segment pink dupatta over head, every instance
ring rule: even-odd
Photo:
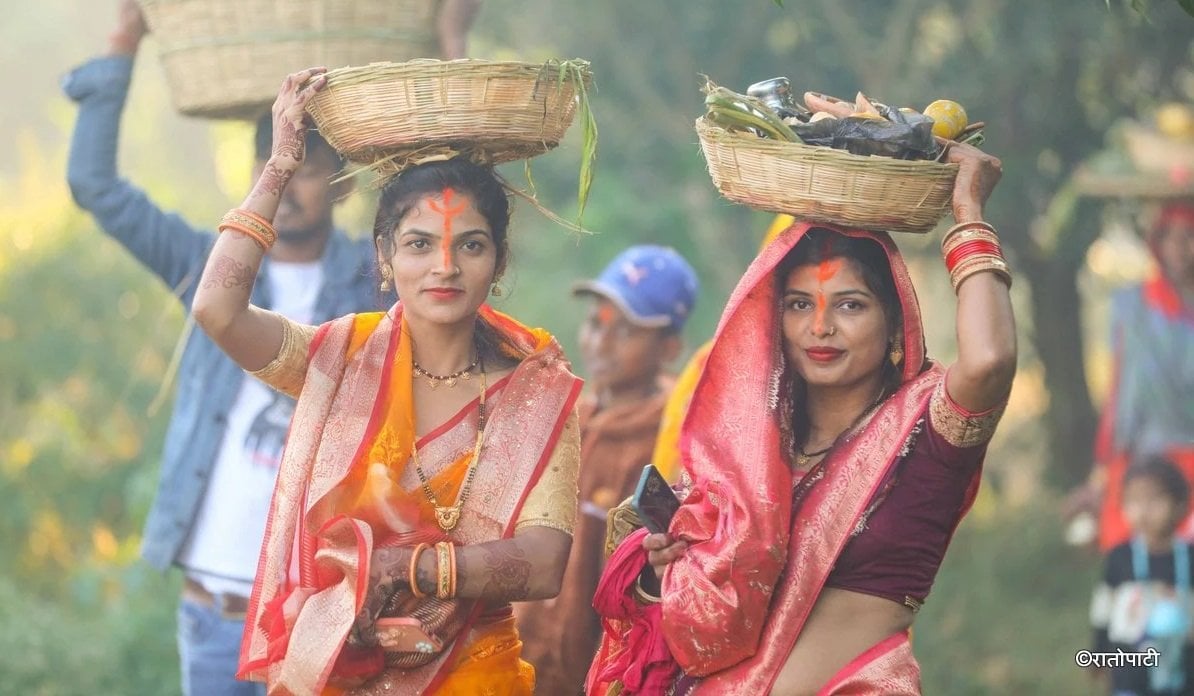
[[[900,389],[880,406],[864,427],[840,447],[800,485],[801,500],[794,520],[791,466],[781,451],[778,405],[783,378],[782,337],[775,272],[780,263],[810,229],[829,226],[798,221],[764,250],[747,270],[726,307],[681,435],[682,461],[694,487],[672,522],[670,533],[689,542],[687,553],[668,568],[663,580],[662,628],[672,654],[687,674],[704,677],[698,693],[767,694],[785,662],[839,554],[926,411],[929,398],[943,376],[940,368],[927,366],[920,311],[911,281],[899,252],[887,234],[837,229],[840,234],[874,240],[885,249],[902,307],[905,358]]]

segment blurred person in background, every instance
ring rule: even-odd
[[[580,510],[564,583],[558,598],[535,604],[519,604],[516,609],[526,659],[536,666],[538,693],[567,695],[580,693],[600,635],[600,624],[591,603],[604,562],[606,517],[610,509],[633,494],[644,466],[650,463],[663,410],[674,380],[663,372],[682,352],[682,331],[695,303],[699,283],[695,271],[674,249],[644,244],[629,248],[614,258],[596,279],[579,282],[573,294],[592,300],[578,341],[588,375],[589,392],[578,405],[581,431]]]
[[[1091,619],[1095,632],[1093,652],[1116,655],[1157,650],[1156,665],[1124,664],[1100,669],[1095,673],[1108,684],[1112,696],[1173,696],[1194,694],[1194,681],[1189,674],[1194,648],[1190,643],[1192,610],[1191,579],[1194,569],[1191,543],[1176,536],[1178,527],[1189,511],[1190,487],[1183,473],[1165,456],[1154,456],[1130,467],[1123,480],[1123,513],[1131,539],[1114,547],[1107,555],[1101,584],[1096,589],[1091,609]]]
[[[1113,296],[1110,321],[1114,371],[1111,392],[1101,415],[1095,449],[1096,463],[1088,483],[1069,497],[1069,513],[1098,510],[1098,546],[1104,553],[1128,540],[1130,532],[1123,510],[1123,482],[1132,462],[1143,461],[1154,455],[1166,455],[1190,482],[1194,482],[1194,201],[1185,200],[1166,203],[1145,238],[1156,265],[1152,276],[1141,284],[1122,289]],[[1186,538],[1194,537],[1194,516],[1186,516],[1177,533]]]
[[[184,695],[262,693],[259,685],[234,681],[242,629],[274,481],[294,401],[250,379],[201,332],[188,333],[179,373],[178,391],[166,436],[158,488],[144,531],[141,556],[155,568],[180,567],[185,574],[184,589],[178,612],[178,642]],[[76,203],[92,214],[102,230],[116,240],[178,296],[183,307],[189,310],[200,272],[215,241],[214,230],[201,230],[177,215],[162,211],[141,189],[121,177],[117,169],[119,130],[136,54],[148,29],[136,1],[123,1],[105,53],[74,70],[64,79],[64,91],[80,106],[69,153],[67,179]],[[290,183],[276,219],[280,237],[264,266],[252,300],[299,321],[318,323],[349,312],[375,308],[383,301],[374,272],[374,250],[369,240],[351,241],[333,222],[333,203],[348,190],[329,181],[343,167],[339,155],[313,130],[306,135],[309,155]],[[466,31],[480,0],[449,0],[443,4],[438,26],[445,56],[463,57]],[[257,126],[254,177],[260,173],[270,155],[271,123],[268,114]]]

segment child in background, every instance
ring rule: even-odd
[[[1109,668],[1110,693],[1114,696],[1150,696],[1194,694],[1194,681],[1187,672],[1194,654],[1191,649],[1191,546],[1176,537],[1176,529],[1189,509],[1190,487],[1177,467],[1164,457],[1154,457],[1128,470],[1123,489],[1123,514],[1133,533],[1132,539],[1112,549],[1107,558],[1103,581],[1096,590],[1090,616],[1095,630],[1095,653],[1140,653],[1153,648],[1161,654],[1155,666],[1123,665]]]

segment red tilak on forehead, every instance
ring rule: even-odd
[[[457,193],[450,187],[445,187],[442,192],[443,204],[433,199],[427,204],[431,210],[443,216],[443,233],[441,245],[441,251],[443,255],[443,263],[445,268],[450,268],[451,264],[452,224],[455,217],[464,211],[468,203],[464,201],[452,208],[452,201]]]
[[[614,307],[609,304],[602,304],[598,309],[597,316],[599,323],[604,326],[607,326],[613,323],[617,319]]]
[[[816,296],[816,309],[814,317],[814,331],[821,334],[824,329],[824,321],[827,308],[827,302],[824,291],[824,283],[833,278],[842,267],[843,262],[841,258],[832,259],[826,258],[819,264],[817,275],[819,285]],[[829,245],[825,241],[823,251],[827,253]]]

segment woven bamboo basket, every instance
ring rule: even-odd
[[[783,142],[725,130],[701,117],[695,124],[711,178],[721,194],[728,199],[761,210],[790,214],[800,218],[862,229],[920,233],[930,231],[950,208],[957,165],[857,155],[830,148]]]
[[[326,86],[309,102],[308,109],[325,139],[352,162],[378,167],[388,161],[394,171],[421,160],[464,154],[481,163],[494,164],[537,156],[557,146],[575,117],[580,86],[592,80],[585,61],[550,62],[542,64],[465,59],[452,61],[419,60],[402,63],[384,63],[329,71]]]
[[[183,114],[211,118],[254,118],[268,111],[285,76],[312,66],[338,67],[380,61],[398,61],[439,56],[435,17],[439,0],[163,0],[140,0],[146,19],[161,48],[161,58],[170,85],[174,107]]]

